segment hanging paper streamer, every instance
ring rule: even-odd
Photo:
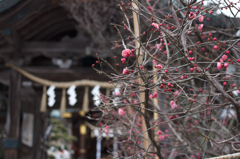
[[[113,142],[114,140],[113,145],[113,158],[118,158],[118,146],[117,141],[118,143],[118,138],[115,136],[114,135]]]
[[[236,112],[237,111],[233,110],[233,106],[231,104],[228,108],[224,108],[222,111],[222,113],[220,117],[220,118],[224,118],[225,120],[226,117],[230,118],[234,118],[232,117],[236,116]]]
[[[66,89],[64,89],[66,88],[62,89],[62,95],[60,107],[60,113],[63,114],[66,112]]]
[[[75,105],[77,101],[76,97],[77,97],[75,90],[76,86],[77,87],[83,86],[94,87],[91,93],[93,94],[94,105],[98,106],[102,100],[98,99],[100,98],[100,87],[103,88],[107,89],[106,94],[109,95],[110,89],[110,88],[114,88],[114,83],[111,83],[111,84],[107,82],[97,81],[85,79],[75,81],[65,82],[52,81],[38,77],[14,65],[10,63],[6,63],[6,66],[14,69],[20,73],[24,76],[33,81],[42,85],[44,86],[43,91],[41,103],[40,112],[45,112],[47,109],[47,105],[51,107],[55,104],[56,100],[55,99],[56,96],[54,92],[55,88],[64,89],[68,89],[67,93],[69,94],[69,104],[73,106],[74,105]],[[87,104],[87,107],[82,108],[86,111],[89,109]],[[86,99],[84,103],[89,103]],[[47,102],[47,95],[49,96]],[[62,96],[63,100],[64,102],[64,96]],[[60,103],[65,103],[63,102],[62,102]],[[48,89],[46,88],[49,87]]]
[[[101,101],[99,100],[100,98],[100,87],[101,86],[97,85],[92,89],[91,93],[93,96],[94,105],[96,106],[100,106],[99,105]]]
[[[96,154],[96,159],[100,159],[101,157],[101,136],[99,136],[98,140],[97,138],[96,151],[97,151]]]
[[[113,89],[115,90],[112,92],[112,95],[119,95],[120,93],[120,87],[117,87]]]
[[[117,87],[113,89],[115,90],[111,93],[114,95],[120,95],[121,94],[120,91],[120,87]],[[119,101],[119,97],[118,97],[114,98],[113,102],[114,100],[114,105],[117,106],[117,102]]]
[[[46,86],[43,86],[43,90],[42,97],[41,101],[40,112],[46,112],[47,107],[46,102],[47,102],[46,99],[47,98],[46,95],[47,97],[46,92],[46,88],[47,90]]]
[[[48,101],[48,106],[52,107],[55,103],[55,97],[56,97],[55,93],[54,89],[55,91],[55,87],[53,84],[52,87],[51,85],[47,91],[47,95],[49,96]]]
[[[89,87],[85,87],[84,97],[83,102],[83,110],[85,113],[89,111],[89,94],[88,96],[89,92]]]
[[[76,85],[72,85],[72,87],[71,85],[67,91],[67,93],[69,96],[68,100],[70,105],[73,106],[76,104],[77,100],[76,98],[77,96],[75,89],[76,89]]]

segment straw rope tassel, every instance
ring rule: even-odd
[[[104,82],[85,79],[81,80],[74,81],[68,82],[57,82],[48,80],[41,78],[29,73],[18,67],[10,63],[5,63],[6,67],[10,67],[14,69],[20,73],[24,76],[31,80],[35,82],[43,85],[48,86],[54,85],[57,88],[66,88],[66,89],[73,85],[76,85],[76,87],[82,86],[86,86],[87,85],[91,87],[93,87],[100,84],[101,88],[114,88],[114,83]]]
[[[41,102],[40,108],[40,112],[46,112],[47,107],[47,103],[46,98],[47,98],[46,91],[47,87],[45,86],[43,86],[43,90]]]
[[[85,113],[89,111],[89,87],[86,86],[85,89],[84,95],[83,106],[83,110]]]
[[[60,108],[60,113],[63,114],[66,112],[66,90],[64,87],[62,90],[62,94]]]

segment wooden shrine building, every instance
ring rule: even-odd
[[[60,110],[62,103],[66,103],[66,107],[62,106],[62,111],[71,113],[68,120],[71,121],[73,131],[79,140],[75,143],[75,153],[74,158],[91,158],[87,153],[86,143],[91,141],[85,141],[91,133],[88,127],[87,132],[87,136],[84,137],[78,134],[79,127],[83,124],[86,119],[80,112],[89,113],[90,109],[94,107],[92,99],[91,90],[94,86],[86,84],[77,86],[75,90],[77,95],[77,102],[72,107],[68,102],[68,96],[66,92],[68,85],[65,88],[55,87],[55,102],[52,107],[47,106],[47,96],[43,98],[45,92],[50,87],[50,83],[45,85],[34,78],[30,78],[15,68],[18,68],[37,78],[43,79],[52,82],[66,82],[86,80],[93,80],[99,82],[108,83],[108,78],[103,75],[98,75],[90,66],[98,60],[95,55],[97,51],[99,57],[108,58],[112,57],[110,47],[105,49],[96,47],[91,44],[92,37],[77,26],[80,25],[58,1],[54,0],[0,0],[0,139],[2,143],[0,145],[0,159],[47,159],[46,151],[47,147],[46,132],[49,125],[49,115],[52,110]],[[84,96],[86,93],[86,86],[88,95],[87,110],[83,110]],[[105,92],[108,87],[101,87],[101,91]],[[14,67],[6,67],[7,63],[12,66]],[[46,102],[44,106],[44,99]]]

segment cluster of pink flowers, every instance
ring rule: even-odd
[[[155,98],[159,97],[158,96],[158,94],[159,93],[155,92],[154,93],[149,95],[149,97],[150,99]]]
[[[126,49],[122,51],[122,56],[126,58],[128,56],[130,56],[131,52],[131,50],[130,49]]]
[[[159,49],[160,52],[162,50],[161,46],[162,48],[162,43],[156,45],[157,49]]]
[[[198,20],[200,21],[198,22],[203,22],[204,18],[204,16],[202,15],[200,15]],[[205,24],[199,24],[198,27],[199,30],[203,30],[202,29],[204,25]]]
[[[196,14],[192,12],[190,12],[189,17],[190,20],[194,19],[196,16]]]
[[[224,60],[227,60],[228,56],[227,58],[227,55],[223,55],[219,62],[217,62],[217,67],[219,70],[223,68],[223,67],[227,68],[229,65],[229,63],[224,63]]]
[[[176,101],[170,101],[170,106],[171,104],[172,109],[175,109],[177,106],[175,102]]]
[[[165,136],[161,133],[163,132],[159,130],[158,132],[157,132],[159,136],[159,140],[162,140],[160,141],[164,140],[164,139],[166,135],[166,138],[170,135],[166,134]],[[165,130],[165,133],[168,133],[168,130]]]
[[[109,133],[110,126],[106,126],[106,129],[104,131],[105,133]]]
[[[203,22],[204,18],[204,16],[200,15],[198,20],[200,21],[198,22]],[[198,24],[198,29],[201,30],[202,30],[202,29],[204,25],[205,24],[200,24],[199,26]]]
[[[159,140],[164,140],[165,136],[164,138],[164,135],[162,135],[162,131],[158,130],[160,131],[157,132],[159,136]]]
[[[125,57],[126,59],[128,56],[133,57],[133,54],[132,54],[134,50],[126,49],[122,51],[122,56],[125,58],[121,58],[121,59],[123,65],[126,61]]]

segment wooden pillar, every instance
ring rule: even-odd
[[[12,69],[10,78],[9,97],[9,103],[7,111],[7,115],[6,128],[7,137],[5,141],[4,140],[4,145],[5,149],[4,156],[5,159],[18,159],[18,147],[20,142],[19,141],[20,119],[21,103],[20,96],[21,80],[21,76],[17,71],[13,70]]]
[[[157,127],[154,128],[154,135],[155,141],[158,141],[158,137],[157,132],[159,129],[158,125]],[[156,112],[159,110],[155,108],[154,110],[157,111],[155,112],[154,113],[154,122],[156,122],[159,118],[158,112],[157,114]],[[159,103],[158,100],[158,98],[154,98],[153,101],[155,107],[157,107]],[[155,84],[157,82],[158,78],[156,75],[153,80]],[[157,68],[156,70],[155,65],[153,62],[153,71],[157,71]],[[159,159],[160,158],[156,155],[155,154],[155,159]],[[157,92],[157,89],[155,89],[153,90]]]
[[[85,159],[86,157],[86,148],[85,141],[87,130],[87,128],[85,124],[81,124],[80,127],[80,131],[79,129],[80,133],[80,152],[81,156],[80,154],[80,159]]]
[[[140,36],[140,27],[139,25],[140,21],[139,17],[135,11],[133,11],[133,19],[134,27],[135,41],[135,45],[137,50],[136,53],[138,56],[138,62],[140,67],[142,65],[142,61],[143,55],[140,46],[139,38]],[[142,131],[144,132],[143,135],[145,139],[143,139],[143,143],[145,150],[147,150],[150,144],[148,134],[146,125],[145,120],[143,115],[142,117]],[[141,102],[145,102],[145,93],[143,92],[141,92],[140,95]],[[132,5],[135,10],[138,11],[139,8],[138,7],[136,3],[132,2]],[[143,104],[141,105],[142,109],[142,112],[145,113],[145,105]],[[143,82],[141,78],[141,76],[139,79],[139,83],[142,84]],[[142,91],[145,89],[141,87],[140,86],[140,91]]]
[[[41,119],[42,113],[38,110],[40,110],[40,106],[41,100],[39,97],[36,97],[35,99],[36,104],[35,111],[35,118],[34,125],[35,123],[34,130],[34,137],[33,152],[35,159],[40,159],[41,157],[41,151],[40,147],[41,143],[40,138],[41,140],[41,134],[42,126]]]

